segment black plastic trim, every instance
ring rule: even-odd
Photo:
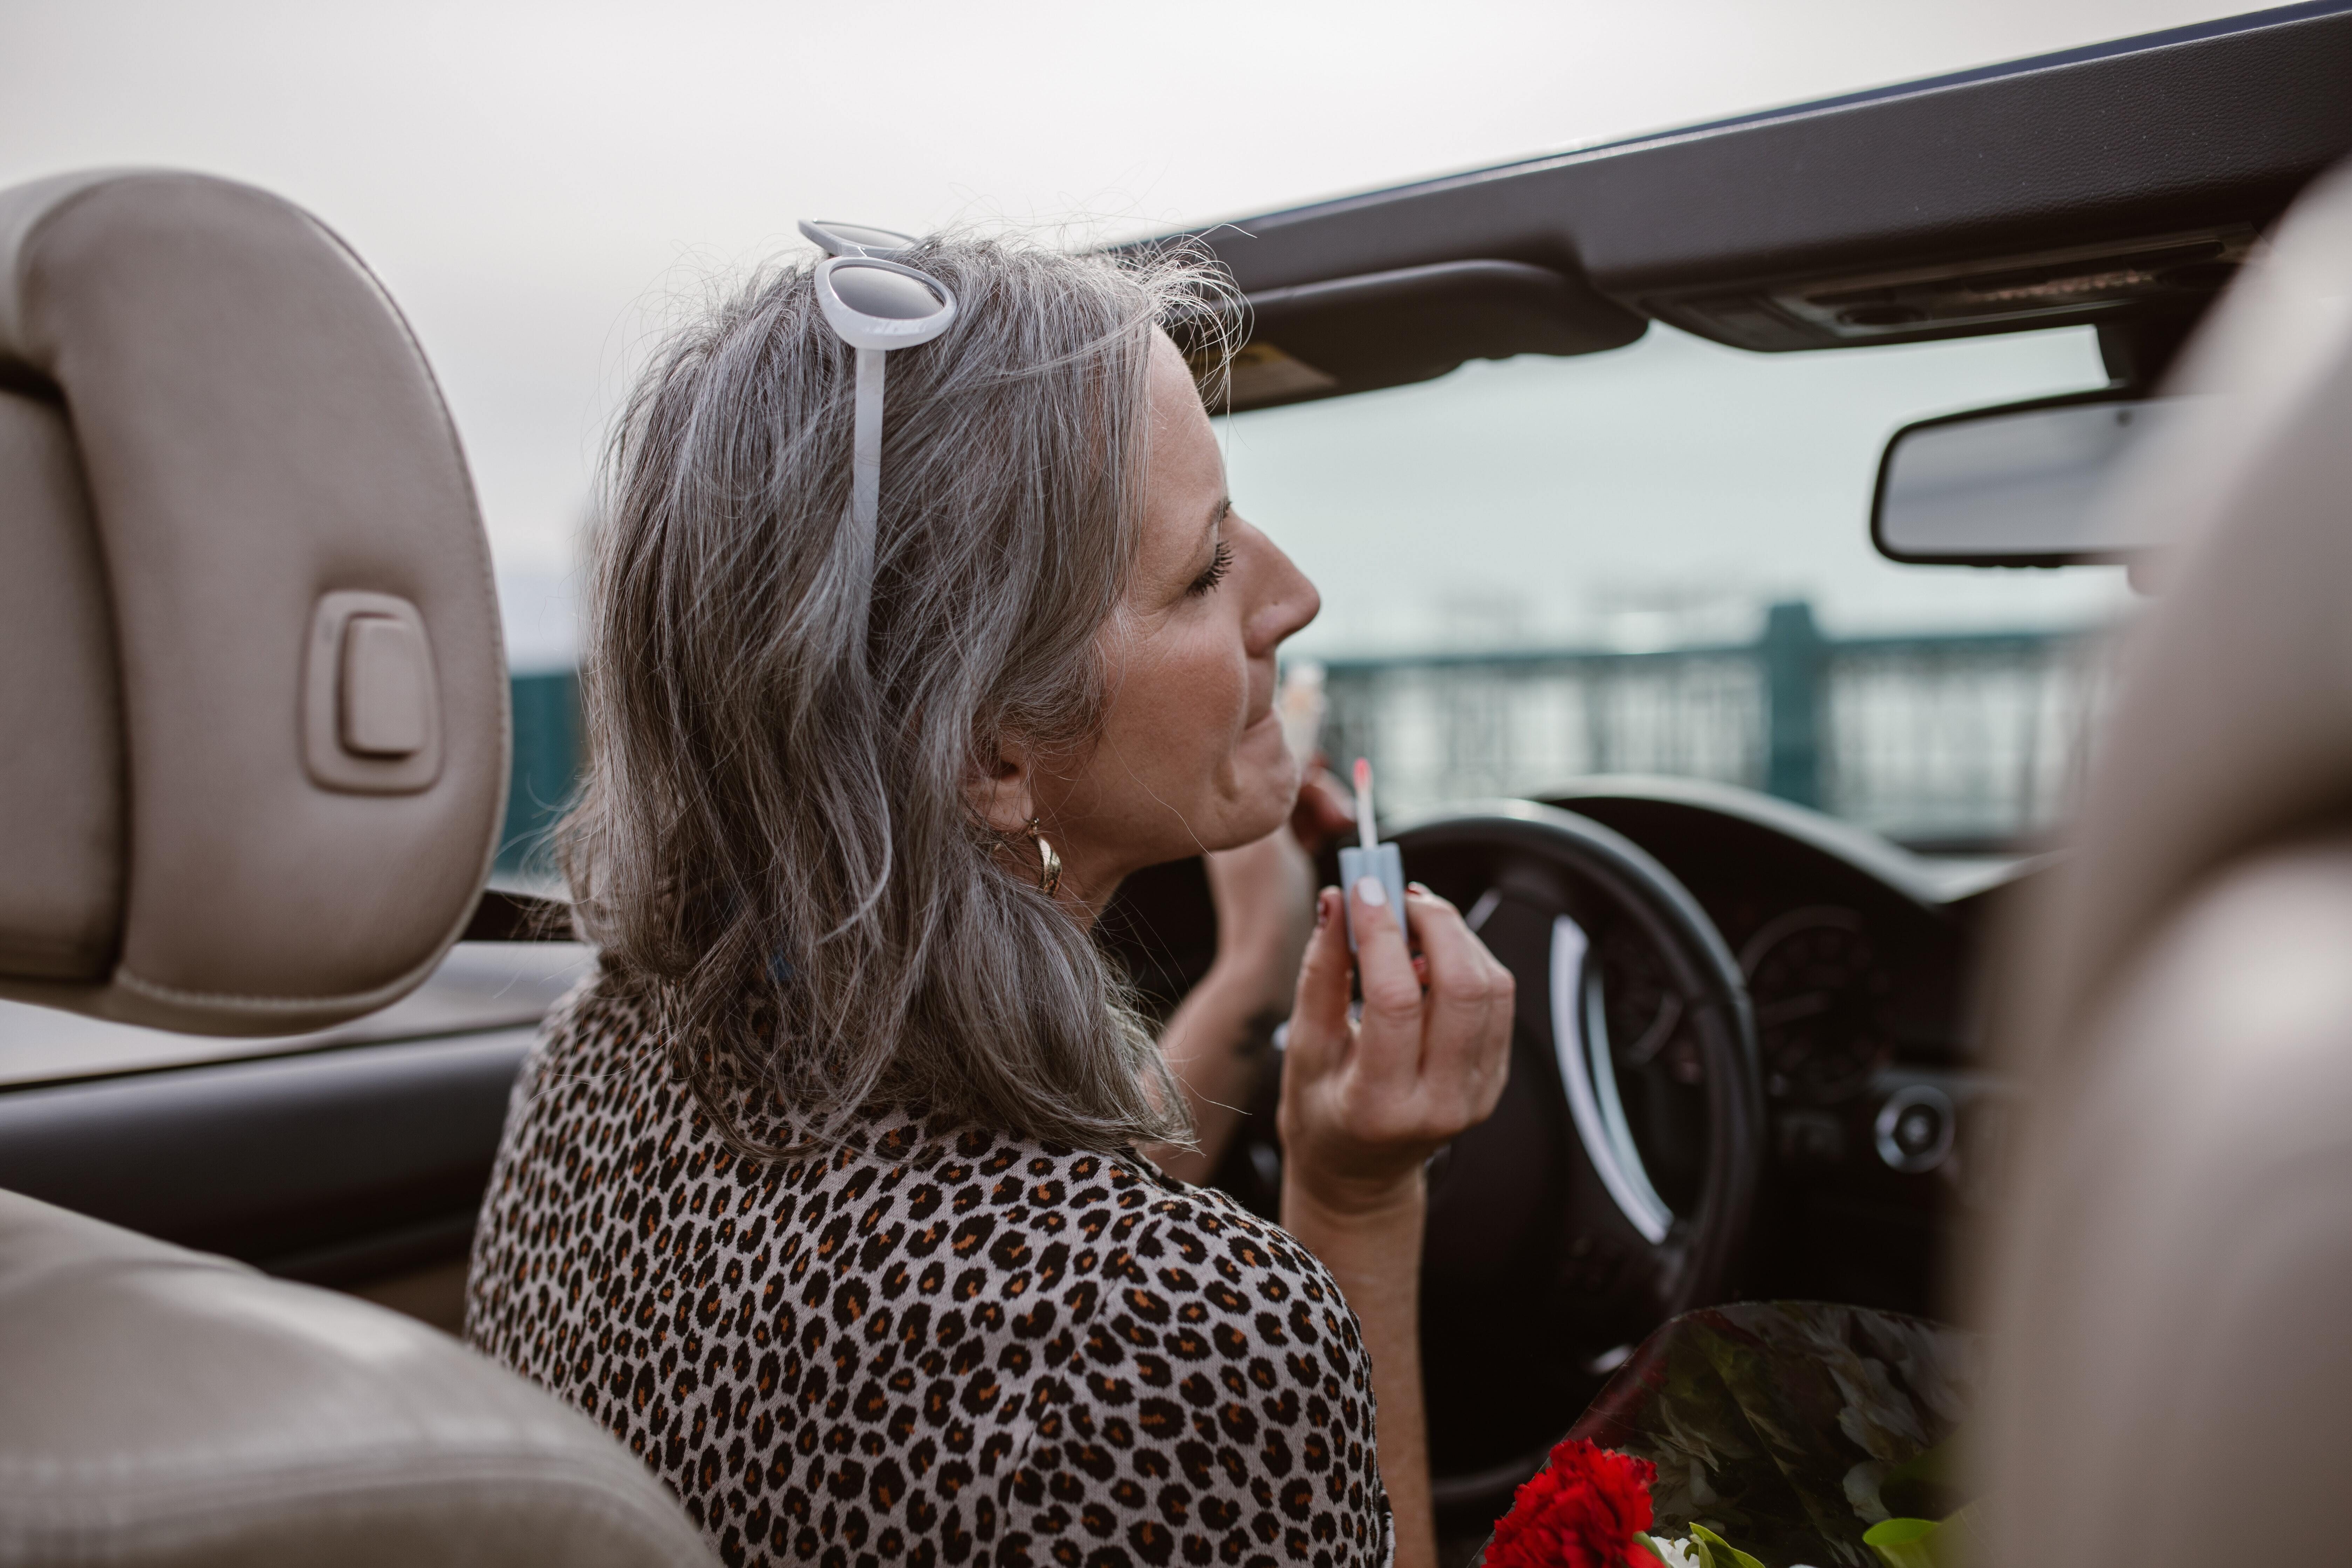
[[[2275,7],[1943,73],[1699,122],[1664,132],[1646,132],[1599,143],[1580,151],[1591,152],[1644,144],[1664,136],[1725,130],[1780,119],[1794,113],[1845,107],[2011,76],[2026,71],[2098,60],[2177,44],[2192,43],[2270,26],[2352,12],[2352,0],[2311,0],[2307,3]]]
[[[1681,776],[1606,774],[1590,776],[1544,794],[1543,804],[1609,822],[1607,807],[1612,801],[1663,805],[1729,819],[1797,844],[1851,870],[1924,912],[1937,913],[2008,880],[2017,873],[2013,864],[1994,863],[1958,877],[1932,866],[1914,853],[1875,833],[1822,812],[1736,785]]]
[[[1253,399],[1236,384],[1234,408],[1265,406],[1433,379],[1474,358],[1503,358],[1525,352],[1570,356],[1622,346],[1643,335],[1648,321],[1598,296],[1580,279],[1551,268],[1504,259],[1472,258],[1274,289],[1250,295],[1251,341],[1272,343],[1336,381],[1334,385]]]
[[[471,942],[572,942],[579,940],[573,926],[571,907],[559,899],[491,887],[484,890],[459,941]]]
[[[2106,242],[2221,225],[2267,225],[2313,176],[2352,151],[2352,0],[2336,0],[2158,34],[1284,211],[1202,229],[1201,236],[1252,295],[1330,279],[1474,258],[1510,259],[1578,277],[1624,307],[1731,342],[1698,306],[1869,269],[1971,262],[2063,244]],[[2044,327],[2039,321],[1923,330],[1920,338]],[[1761,347],[1871,346],[1790,331]]]
[[[167,1240],[323,1282],[342,1282],[463,1254],[503,1126],[510,1088],[535,1031],[528,1028],[166,1071],[0,1093],[0,1186]]]

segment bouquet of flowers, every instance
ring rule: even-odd
[[[1654,1515],[1649,1489],[1657,1473],[1650,1462],[1571,1437],[1555,1447],[1545,1468],[1517,1489],[1512,1510],[1498,1524],[1482,1556],[1483,1568],[1766,1568],[1758,1559],[1696,1521],[1682,1538],[1650,1534]],[[1886,1568],[1948,1568],[1953,1551],[1966,1532],[1967,1510],[1942,1521],[1893,1517],[1874,1525],[1863,1537]]]
[[[1953,1486],[1948,1455],[1974,1384],[1973,1337],[1905,1315],[1815,1302],[1746,1302],[1688,1313],[1654,1332],[1594,1400],[1541,1471],[1523,1486],[1483,1552],[1482,1568],[1948,1568],[1967,1552],[1970,1512]]]

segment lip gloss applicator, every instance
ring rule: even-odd
[[[1356,812],[1360,832],[1360,847],[1340,848],[1339,858],[1343,896],[1351,892],[1360,879],[1369,876],[1376,879],[1384,888],[1401,931],[1404,928],[1405,886],[1399,847],[1394,842],[1379,842],[1373,809],[1372,772],[1369,760],[1359,756],[1352,769]],[[1350,952],[1356,951],[1356,934],[1353,928],[1352,902],[1347,902]]]

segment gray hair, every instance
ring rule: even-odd
[[[582,688],[590,760],[582,793],[555,836],[582,928],[620,983],[652,994],[676,1065],[720,1133],[752,1154],[830,1142],[861,1109],[888,1105],[1070,1146],[1100,1149],[1190,1137],[1182,1100],[1119,975],[1081,926],[1004,863],[1002,843],[970,805],[966,781],[1009,740],[1052,753],[1082,747],[1097,729],[1108,696],[1101,631],[1116,613],[1139,546],[1152,327],[1166,326],[1220,364],[1233,316],[1229,292],[1198,258],[1179,252],[1077,256],[1008,241],[940,237],[899,258],[945,282],[961,308],[941,339],[889,355],[880,526],[869,542],[849,522],[854,355],[821,318],[808,263],[763,269],[669,338],[635,386],[609,451]]]

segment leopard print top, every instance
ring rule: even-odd
[[[670,1484],[728,1563],[1063,1565],[1380,1565],[1391,1556],[1387,1501],[1377,1473],[1370,1365],[1357,1321],[1322,1267],[1283,1232],[1216,1193],[1172,1182],[1145,1162],[877,1115],[831,1155],[763,1163],[740,1159],[711,1131],[638,1007],[597,979],[552,1014],[518,1082],[475,1244],[466,1323],[472,1342],[601,1421]]]

